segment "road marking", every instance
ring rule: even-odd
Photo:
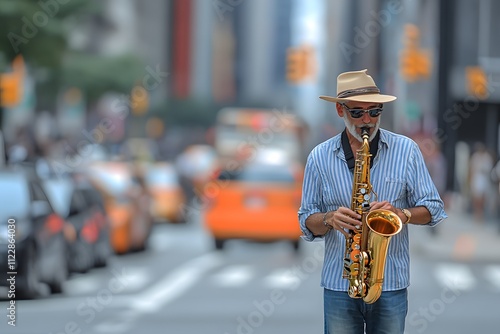
[[[96,275],[89,275],[88,273],[77,276],[71,278],[64,283],[63,289],[65,296],[74,295],[82,295],[90,293],[95,291],[99,289],[102,283],[102,278]]]
[[[104,333],[123,333],[129,331],[134,323],[138,316],[134,311],[128,310],[130,311],[125,311],[119,314],[117,318],[113,320],[108,320],[93,327],[95,332]]]
[[[192,242],[191,249],[200,250],[204,252],[208,249],[211,249],[213,240],[207,233],[197,233],[198,231],[196,227],[190,226],[180,230],[178,226],[175,226],[168,223],[164,224],[158,223],[155,226],[148,243],[148,250],[158,253],[163,253],[166,251],[178,249],[179,247],[184,245],[186,238],[189,238]]]
[[[73,277],[64,283],[64,294],[67,296],[79,296],[93,293],[103,288],[103,284],[102,282],[104,279],[102,275],[95,273],[87,273],[79,276]],[[143,267],[127,267],[126,279],[127,283],[120,291],[120,294],[137,291],[144,287],[148,283],[150,275],[149,271]]]
[[[240,287],[246,284],[253,276],[253,271],[249,265],[233,265],[235,266],[230,266],[221,271],[212,277],[215,285],[222,287]]]
[[[297,288],[300,284],[300,278],[296,275],[294,275],[290,269],[283,268],[275,270],[268,276],[264,279],[264,283],[265,287],[273,289],[286,289],[293,290]]]
[[[463,290],[469,290],[475,287],[476,281],[469,267],[465,265],[448,263],[446,264],[441,264],[437,266],[435,273],[438,280],[441,284],[452,289]]]
[[[498,265],[490,265],[485,268],[485,275],[486,277],[489,281],[495,288],[495,290],[500,291],[500,266]]]
[[[126,277],[127,283],[124,287],[119,293],[124,293],[128,292],[137,291],[141,289],[146,286],[150,279],[151,274],[150,271],[143,267],[127,267],[127,273]]]
[[[218,253],[209,253],[192,260],[177,268],[148,289],[140,293],[127,297],[132,308],[138,312],[148,313],[157,311],[163,306],[172,301],[184,293],[192,286],[208,271],[214,268],[222,263],[222,259]]]

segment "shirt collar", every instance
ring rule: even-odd
[[[389,147],[389,142],[387,133],[384,129],[380,129],[379,127],[380,137],[379,142],[380,143],[382,143],[387,147]],[[379,144],[379,149],[381,148]]]
[[[343,151],[344,150],[341,150],[342,145],[341,142],[341,136],[342,132],[340,132],[340,133],[334,136],[332,142],[332,147],[333,151],[337,152],[337,154],[340,154],[345,161],[345,157]],[[380,144],[380,143],[384,144],[384,146],[388,148],[389,146],[389,139],[386,130],[379,128],[380,135],[379,144],[379,149],[381,149],[382,148]]]

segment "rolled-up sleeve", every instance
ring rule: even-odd
[[[410,161],[408,173],[408,178],[409,204],[411,207],[422,206],[426,207],[429,211],[431,215],[431,219],[428,225],[430,226],[434,226],[438,224],[448,217],[444,210],[444,204],[433,181],[432,180],[424,161],[423,157],[417,145],[415,144],[412,149],[412,153],[410,157]]]
[[[315,152],[314,149],[308,157],[305,168],[302,190],[302,194],[301,205],[298,211],[298,216],[301,230],[303,234],[302,238],[307,241],[312,241],[318,237],[313,235],[313,234],[306,226],[306,221],[309,216],[315,213],[321,212],[321,200],[322,196],[321,191],[322,191],[320,175],[314,158]]]

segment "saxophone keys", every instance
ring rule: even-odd
[[[367,290],[367,285],[365,283],[361,283],[359,287],[358,288],[359,294],[364,297],[365,295],[366,297],[367,292],[368,288]]]
[[[361,257],[360,250],[356,249],[352,251],[351,250],[350,257],[353,262],[359,262],[360,260],[360,255]]]
[[[366,252],[360,252],[359,257],[360,264],[361,262],[365,268],[366,267],[368,266],[370,261],[370,257],[368,253]]]
[[[348,293],[351,298],[360,298],[359,293],[358,295],[358,290],[356,286],[350,286],[348,292]]]
[[[353,242],[359,245],[361,241],[361,234],[355,234],[353,237]]]
[[[353,263],[352,265],[351,263],[350,270],[352,271],[349,273],[353,276],[357,276],[359,273],[359,267],[360,269],[359,263]]]

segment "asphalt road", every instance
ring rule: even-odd
[[[8,325],[8,300],[0,301],[0,333],[44,334],[115,333],[235,334],[268,333],[322,333],[322,292],[319,286],[323,249],[321,243],[304,243],[300,253],[295,254],[290,244],[284,243],[260,244],[241,241],[231,241],[223,252],[213,251],[211,240],[198,223],[183,225],[157,225],[149,249],[145,252],[114,257],[109,267],[72,277],[65,285],[63,294],[50,296],[33,301],[18,301],[16,305],[16,327]],[[428,259],[425,254],[415,253],[412,257],[412,284],[409,291],[410,303],[406,333],[500,333],[498,322],[500,299],[500,262],[459,262]]]

